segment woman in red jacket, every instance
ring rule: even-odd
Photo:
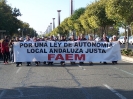
[[[8,42],[5,42],[7,41],[3,39],[1,43],[1,51],[3,58],[4,64],[7,64],[8,63],[8,59],[9,49]]]

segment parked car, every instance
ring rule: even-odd
[[[129,42],[132,46],[133,44],[133,36],[130,36],[129,38]]]
[[[125,37],[126,36],[121,36],[118,40],[121,44],[125,44],[125,40],[126,42]]]

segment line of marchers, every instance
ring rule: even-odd
[[[57,48],[59,49],[55,48],[50,48],[49,52],[46,51],[46,49],[40,49],[36,48],[38,49],[27,49],[27,53],[106,53],[105,49],[98,49],[100,48],[96,49],[87,49],[86,51],[80,48],[75,48],[77,49],[73,48]]]

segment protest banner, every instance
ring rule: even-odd
[[[78,62],[82,61],[87,62],[91,61],[94,62],[102,62],[107,61],[105,62],[117,61],[121,60],[121,57],[120,46],[118,42],[103,42],[85,41],[66,41],[68,42],[62,41],[39,41],[37,42],[15,42],[14,45],[14,61],[17,62],[23,62],[32,61],[30,62],[37,61],[42,61],[40,62],[47,61],[73,61]]]

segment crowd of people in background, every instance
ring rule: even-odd
[[[13,54],[14,56],[13,52],[14,54],[13,50],[13,46],[14,42],[30,42],[45,41],[95,41],[94,37],[91,35],[90,34],[89,39],[86,39],[84,35],[82,33],[81,35],[77,37],[77,39],[74,38],[74,36],[71,36],[71,37],[67,39],[65,36],[61,36],[61,39],[56,38],[52,36],[48,37],[35,37],[31,38],[30,35],[27,35],[25,39],[21,37],[15,37],[12,39],[9,38],[9,36],[5,36],[5,38],[1,39],[0,46],[0,57],[3,61],[4,64],[8,64],[8,62],[13,63],[14,63],[14,58]],[[109,42],[109,38],[107,38],[106,34],[103,34],[103,36],[101,40],[99,41],[105,42]],[[117,41],[117,37],[118,36],[114,35],[113,34],[111,42],[116,41]],[[50,61],[47,62],[44,61],[43,64],[53,65],[55,63]],[[15,63],[17,67],[23,64],[21,63],[23,62],[17,62]],[[35,65],[37,66],[41,63],[39,61],[35,61]],[[65,61],[61,61],[60,63],[61,65],[65,65]],[[76,63],[73,61],[69,62],[72,64],[70,65],[74,65]],[[31,64],[31,62],[27,62],[27,66],[30,66]],[[117,64],[117,61],[112,61],[113,64]],[[89,64],[92,65],[93,65],[93,62],[90,61]],[[85,63],[83,62],[78,63],[81,65]],[[102,62],[103,64],[107,64],[107,62]]]

